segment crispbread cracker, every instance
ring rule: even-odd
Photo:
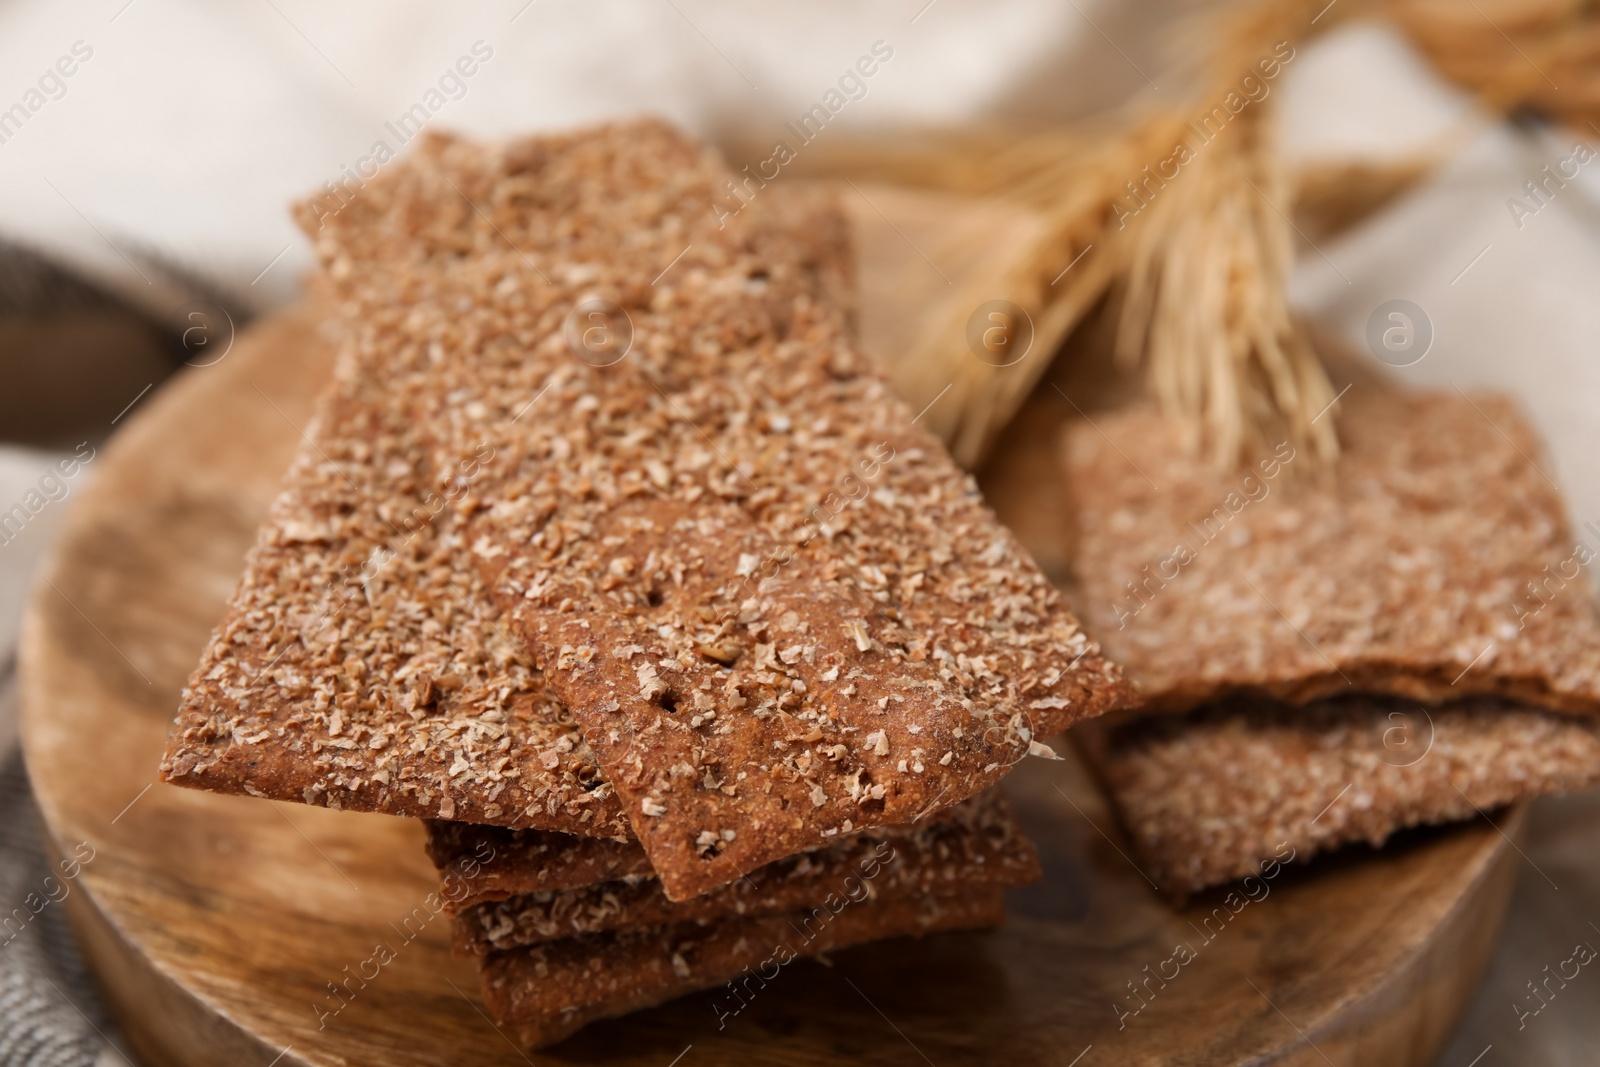
[[[1390,834],[1407,827],[1467,819],[1523,798],[1600,784],[1600,721],[1510,705],[1488,696],[1431,708],[1396,697],[1359,696],[1321,701],[1299,708],[1236,699],[1182,716],[1150,716],[1124,725],[1090,723],[1072,733],[1106,786],[1136,847],[1141,868],[1162,890],[1178,897],[1258,871],[1265,862],[1300,859],[1355,841],[1381,845]]]
[[[449,877],[453,894],[447,905],[454,911],[484,901],[500,900],[515,895],[573,889],[610,881],[654,877],[645,853],[634,838],[603,839],[530,829],[510,829],[482,824],[428,820],[426,849],[435,866]]]
[[[484,995],[491,1015],[512,1027],[529,1048],[553,1044],[591,1022],[659,1004],[693,991],[713,987],[760,968],[762,986],[782,972],[778,969],[791,960],[886,938],[997,925],[1003,918],[1002,891],[991,889],[958,896],[845,904],[836,913],[822,907],[786,915],[731,919],[708,926],[693,924],[591,935],[491,954],[483,962]]]
[[[347,346],[282,488],[246,560],[245,573],[185,692],[160,773],[171,784],[356,810],[484,821],[603,836],[631,833],[572,717],[546,689],[526,652],[505,630],[480,575],[456,563],[466,555],[458,518],[443,495],[430,495],[408,427],[372,357]]]
[[[463,883],[458,906],[463,921],[454,924],[458,949],[479,953],[611,930],[694,922],[713,922],[735,915],[753,916],[785,913],[819,905],[840,894],[855,899],[891,900],[1026,884],[1039,878],[1038,860],[1003,798],[992,789],[915,827],[871,830],[759,867],[744,878],[683,903],[669,902],[656,878],[636,875],[565,890],[525,892],[512,898],[479,903],[471,878]],[[459,849],[435,858],[442,870],[459,871],[459,857],[477,849],[462,841]],[[535,860],[529,873],[543,881],[544,865]]]
[[[1343,452],[1333,472],[1313,475],[1285,444],[1245,472],[1220,473],[1181,445],[1178,429],[1149,407],[1132,409],[1070,426],[1064,446],[1078,530],[1076,603],[1108,650],[1141,687],[1148,710],[1184,710],[1234,691],[1256,691],[1296,704],[1332,692],[1386,691],[1435,702],[1479,692],[1567,712],[1600,712],[1600,635],[1587,570],[1600,544],[1593,530],[1575,538],[1534,434],[1507,399],[1493,394],[1422,394],[1356,384],[1337,404]]]
[[[345,345],[331,383],[247,564],[239,588],[186,691],[161,771],[173,784],[344,808],[632,839],[632,831],[568,711],[548,690],[521,641],[510,636],[462,538],[462,521],[452,504],[471,488],[482,454],[458,463],[452,483],[433,493],[417,471],[422,454],[387,354]],[[854,311],[853,267],[837,206],[813,187],[775,189],[761,223],[784,230],[813,253],[804,281],[848,318]],[[561,853],[567,864],[598,862],[615,847],[600,845]],[[382,751],[369,748],[379,734],[387,738]]]
[[[1127,701],[1124,684],[964,476],[857,354],[842,314],[815,296],[819,240],[758,225],[760,201],[730,220],[708,209],[731,173],[701,147],[658,123],[641,122],[484,148],[437,137],[375,179],[316,236],[327,274],[340,289],[358,344],[388,353],[442,480],[487,441],[495,452],[459,507],[470,515],[468,535],[504,610],[584,729],[670,897],[684,900],[764,864],[863,826],[903,824],[990,786],[1043,735]],[[622,333],[621,309],[631,322],[631,346],[595,354],[579,343],[594,330]],[[589,299],[611,301],[611,319],[593,320]]]

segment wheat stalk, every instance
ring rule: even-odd
[[[896,350],[888,370],[907,396],[951,395],[927,417],[962,463],[975,467],[1048,366],[1044,357],[1001,368],[978,361],[968,349],[966,322],[973,309],[999,294],[1019,305],[1034,322],[1037,346],[1047,354],[1102,305],[1115,313],[1115,352],[1124,367],[1140,369],[1149,390],[1184,430],[1191,445],[1227,466],[1271,439],[1287,438],[1319,461],[1336,456],[1335,418],[1319,419],[1334,394],[1311,344],[1290,313],[1285,296],[1299,217],[1311,241],[1345,227],[1418,183],[1465,140],[1463,130],[1395,164],[1315,168],[1288,176],[1274,140],[1275,98],[1254,101],[1142,203],[1132,190],[1177,143],[1195,144],[1194,123],[1282,40],[1296,44],[1337,21],[1377,14],[1395,19],[1447,76],[1476,90],[1493,108],[1537,107],[1600,131],[1600,6],[1593,0],[1347,0],[1339,4],[1246,0],[1205,12],[1184,36],[1211,42],[1184,73],[1191,90],[1182,108],[1140,99],[1089,122],[1029,135],[968,132],[928,134],[891,144],[838,144],[812,153],[804,163],[811,172],[931,189],[1009,204],[1029,221],[995,262],[928,308],[909,343]]]
[[[1541,111],[1588,134],[1600,134],[1600,5],[1588,0],[1391,0],[1386,11],[1445,77],[1477,93],[1486,105],[1499,113],[1525,108]]]
[[[1284,294],[1293,251],[1292,190],[1272,138],[1273,98],[1252,102],[1170,179],[1152,178],[1150,168],[1170,157],[1175,145],[1198,143],[1193,120],[1210,111],[1278,42],[1295,40],[1311,18],[1308,5],[1253,2],[1212,17],[1212,37],[1220,43],[1192,75],[1192,102],[1184,108],[1157,107],[1142,99],[1092,123],[1021,137],[974,133],[928,136],[892,147],[850,145],[808,162],[815,171],[1005,200],[1033,214],[1032,238],[1017,242],[1002,269],[962,285],[928,314],[924,325],[890,370],[899,385],[913,395],[930,395],[949,382],[956,400],[929,418],[961,462],[975,466],[1049,364],[1042,358],[1007,367],[990,367],[968,352],[965,324],[973,309],[1001,292],[1034,320],[1038,346],[1052,350],[1108,297],[1117,307],[1116,353],[1125,366],[1141,369],[1152,393],[1187,432],[1189,441],[1226,466],[1269,437],[1286,437],[1318,459],[1332,458],[1338,448],[1331,421],[1314,421],[1334,395],[1320,364],[1290,315]]]

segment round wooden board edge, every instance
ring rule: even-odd
[[[1436,926],[1425,950],[1411,957],[1406,968],[1397,970],[1333,1008],[1331,1018],[1309,1030],[1306,1039],[1287,1037],[1281,1059],[1248,1061],[1278,1067],[1310,1067],[1327,1064],[1326,1056],[1352,1067],[1429,1067],[1448,1044],[1482,982],[1494,954],[1516,884],[1520,854],[1514,843],[1525,839],[1532,802],[1524,800],[1509,807],[1496,825],[1504,836],[1485,859],[1477,876]],[[1385,1005],[1408,1000],[1404,1012],[1385,1011]]]
[[[1426,1063],[1448,1039],[1486,969],[1509,901],[1517,867],[1510,842],[1501,838],[1485,856],[1476,878],[1461,895],[1427,947],[1382,982],[1359,989],[1309,1028],[1314,1048],[1289,1032],[1281,1045],[1246,1062],[1265,1064],[1321,1063],[1326,1052],[1343,1063],[1378,1064]],[[81,900],[69,900],[67,911],[110,1007],[139,1055],[157,1063],[200,1064],[245,1062],[306,1064],[296,1051],[272,1048],[228,1016],[224,1007],[195,992],[145,958],[87,888]],[[40,673],[45,636],[37,602],[48,587],[42,579],[36,584],[25,623],[20,658],[24,751],[28,751],[28,720],[45,713],[46,687]],[[193,379],[177,382],[135,419],[112,447],[119,450],[145,437],[159,420],[158,412],[190,402],[206,390]],[[61,815],[42,795],[40,807],[51,851],[61,855],[60,831],[52,819]],[[1521,804],[1501,824],[1510,838],[1519,837],[1526,825],[1527,804]],[[1377,1010],[1382,1004],[1412,999],[1411,990],[1419,986],[1433,996],[1399,1012]],[[40,572],[51,575],[56,562],[53,553]],[[1428,980],[1436,975],[1444,978],[1437,987]],[[62,541],[75,525],[70,517]],[[1400,1045],[1395,1030],[1407,1032]]]

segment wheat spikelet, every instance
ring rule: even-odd
[[[956,400],[929,417],[963,464],[975,465],[1049,365],[1045,357],[1002,368],[980,362],[968,348],[965,324],[974,307],[1001,295],[1028,313],[1046,357],[1107,296],[1118,305],[1116,351],[1126,366],[1139,368],[1161,404],[1219,464],[1231,464],[1268,437],[1286,437],[1321,459],[1337,452],[1332,424],[1313,421],[1333,395],[1321,366],[1291,318],[1284,293],[1292,258],[1291,190],[1270,133],[1275,101],[1269,96],[1230,116],[1220,134],[1199,144],[1192,120],[1210,112],[1281,41],[1293,41],[1311,17],[1304,5],[1254,2],[1213,17],[1212,36],[1219,44],[1190,80],[1197,86],[1185,108],[1159,107],[1141,99],[1094,123],[1019,137],[971,133],[922,138],[892,147],[849,145],[810,162],[813,170],[1006,200],[1036,220],[1029,239],[1014,242],[1001,269],[961,285],[930,312],[890,373],[911,393],[928,396],[949,382]],[[1194,145],[1193,159],[1167,180],[1150,172],[1180,144]]]
[[[1201,12],[1184,37],[1209,44],[1180,76],[1190,88],[1181,107],[1141,98],[1087,123],[1025,135],[967,131],[826,147],[804,161],[811,172],[969,196],[975,204],[1006,204],[1025,224],[1007,229],[1006,246],[929,307],[887,368],[907,396],[951,396],[927,417],[963,464],[976,465],[1045,371],[1050,353],[1098,307],[1110,306],[1116,322],[1115,352],[1124,367],[1140,369],[1151,393],[1185,430],[1191,445],[1226,466],[1273,439],[1287,438],[1317,461],[1337,455],[1334,419],[1318,418],[1334,396],[1326,375],[1284,296],[1300,217],[1311,240],[1336,232],[1417,184],[1466,140],[1461,129],[1397,163],[1314,167],[1296,177],[1287,174],[1272,132],[1278,101],[1269,95],[1231,113],[1216,137],[1198,131],[1262,58],[1339,21],[1379,14],[1396,20],[1443,72],[1502,109],[1537,106],[1575,122],[1600,116],[1600,5],[1590,0],[1347,0],[1339,4],[1247,0]],[[966,324],[975,309],[997,296],[1014,302],[1033,320],[1038,354],[1012,366],[992,367],[970,352]],[[1176,176],[1152,176],[1150,168],[1183,143],[1193,154]]]
[[[1387,12],[1445,77],[1477,93],[1486,105],[1500,113],[1526,107],[1548,114],[1587,134],[1600,134],[1600,5],[1584,0],[1391,0]]]

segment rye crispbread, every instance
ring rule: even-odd
[[[691,922],[711,923],[733,916],[781,914],[826,903],[839,893],[854,899],[890,900],[1027,884],[1040,876],[1037,858],[1002,796],[992,789],[914,827],[864,831],[756,869],[745,878],[682,903],[669,902],[656,878],[637,873],[569,889],[529,891],[499,901],[484,897],[485,879],[460,876],[462,856],[484,853],[479,843],[458,842],[455,848],[436,856],[436,864],[458,882],[455,908],[462,920],[454,924],[458,950],[480,953],[592,933]],[[524,866],[531,882],[548,881],[544,855]],[[591,842],[568,838],[580,847]]]
[[[491,1016],[514,1029],[525,1045],[535,1048],[555,1043],[595,1020],[625,1014],[737,979],[749,971],[750,990],[781,980],[781,968],[793,960],[885,938],[994,926],[1003,919],[1002,891],[990,889],[956,896],[842,904],[836,912],[823,907],[783,915],[736,917],[711,925],[687,924],[590,935],[489,954],[482,962],[483,992]],[[708,1026],[743,1003],[730,992],[725,1009],[714,1003],[708,1011]]]
[[[844,230],[800,236],[758,227],[759,200],[733,217],[710,210],[731,173],[700,146],[656,122],[639,122],[485,148],[438,137],[380,175],[314,236],[360,347],[389,353],[442,479],[487,443],[495,451],[461,503],[470,541],[510,622],[581,724],[669,896],[681,900],[729,882],[752,868],[864,826],[903,824],[990,786],[1042,736],[1127,701],[1125,685],[960,471],[858,356],[843,316],[806,280]],[[631,347],[595,351],[582,347],[591,330],[622,332],[622,309],[631,323]],[[594,297],[619,309],[597,320],[580,305]]]
[[[163,780],[185,786],[389,814],[481,820],[607,837],[631,833],[576,724],[545,687],[525,650],[506,632],[480,574],[457,563],[466,555],[459,520],[443,495],[429,496],[418,450],[370,357],[347,348],[245,565],[244,576],[185,691],[161,767]]]
[[[1487,692],[1527,705],[1584,713],[1600,712],[1600,636],[1587,569],[1600,545],[1587,529],[1582,543],[1571,531],[1536,438],[1509,400],[1494,394],[1424,394],[1356,384],[1327,416],[1338,416],[1343,452],[1332,472],[1312,473],[1286,444],[1244,472],[1221,473],[1182,445],[1176,428],[1151,408],[1137,408],[1069,426],[1063,448],[1077,529],[1075,602],[1110,654],[1142,688],[1147,710],[1185,710],[1232,692],[1251,691],[1296,704],[1334,692],[1381,691],[1435,702]]]
[[[1143,871],[1164,891],[1178,898],[1255,872],[1272,860],[1302,859],[1356,841],[1380,846],[1393,832],[1415,826],[1469,819],[1524,798],[1600,784],[1600,721],[1512,705],[1484,695],[1433,708],[1390,696],[1354,696],[1318,701],[1300,708],[1238,698],[1182,715],[1149,716],[1125,724],[1089,723],[1072,734],[1106,787],[1130,836]]]
[[[344,808],[628,839],[633,834],[576,723],[546,687],[523,644],[509,634],[465,544],[455,504],[469,488],[483,457],[478,453],[457,464],[453,481],[435,493],[418,471],[424,453],[400,391],[408,380],[389,355],[346,344],[338,356],[335,375],[251,554],[241,583],[186,690],[161,773],[173,784]],[[815,252],[800,280],[848,318],[853,312],[852,266],[837,207],[813,188],[783,189],[768,198],[759,225],[783,230]],[[599,857],[606,845],[561,852],[568,864]]]
[[[632,836],[617,839],[581,837],[563,833],[428,819],[426,849],[435,866],[452,880],[451,911],[484,901],[497,900],[519,894],[567,890],[610,881],[653,877],[653,871],[643,850]]]

